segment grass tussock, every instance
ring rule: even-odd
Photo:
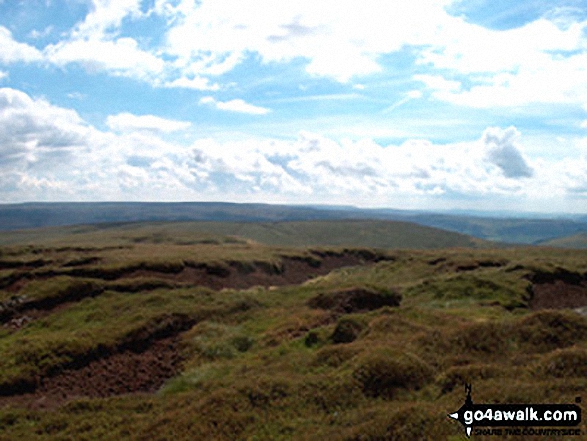
[[[576,347],[570,347],[572,348],[558,349],[541,358],[536,368],[536,372],[539,376],[548,377],[565,378],[576,377],[583,378],[587,377],[587,349]]]
[[[333,368],[338,368],[344,363],[352,359],[360,353],[361,349],[357,347],[349,345],[338,345],[334,346],[327,346],[316,352],[314,363],[318,366],[327,366]]]
[[[332,342],[336,344],[345,343],[349,343],[355,341],[366,327],[365,320],[355,317],[350,317],[342,317],[337,323],[331,337]]]
[[[502,377],[506,377],[512,373],[498,364],[471,363],[464,366],[454,366],[449,368],[440,375],[435,381],[441,389],[441,393],[445,394],[463,386],[465,384],[473,384],[483,380]]]
[[[375,353],[365,355],[362,359],[357,361],[357,365],[353,372],[353,377],[359,384],[365,395],[369,397],[380,397],[388,399],[392,399],[399,389],[419,389],[427,383],[432,380],[434,373],[433,368],[416,355],[408,353],[395,353],[384,349]]]

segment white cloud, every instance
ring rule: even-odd
[[[418,99],[422,97],[423,95],[421,91],[419,90],[412,90],[407,93],[407,97],[411,99]]]
[[[42,60],[42,54],[35,48],[24,43],[20,43],[14,40],[10,31],[6,27],[0,26],[0,62],[4,63],[25,62],[30,62]]]
[[[484,108],[522,106],[533,103],[570,104],[580,105],[587,101],[587,85],[583,79],[587,76],[587,55],[574,56],[564,60],[552,60],[535,69],[522,68],[516,73],[504,73],[476,78],[472,77],[473,82],[478,82],[467,90],[454,88],[449,90],[437,86],[431,85],[434,97],[451,103],[471,107]]]
[[[536,210],[552,211],[560,208],[569,201],[584,201],[587,194],[587,157],[559,159],[526,158],[524,138],[515,127],[501,128],[489,127],[475,140],[450,144],[436,144],[426,140],[409,140],[399,145],[382,145],[369,139],[337,141],[314,133],[302,132],[296,140],[272,139],[244,139],[222,142],[212,139],[198,139],[190,145],[162,140],[160,134],[189,128],[189,123],[145,115],[120,114],[111,116],[106,123],[115,132],[102,132],[87,124],[75,111],[56,106],[13,89],[1,88],[0,96],[0,200],[191,200],[195,199],[245,200],[317,203],[353,203],[358,205],[407,207],[414,201],[425,201],[428,207],[453,202],[496,206],[503,200],[517,200]]]
[[[392,105],[383,110],[382,112],[385,113],[392,111],[406,103],[412,100],[421,98],[423,95],[421,91],[417,90],[412,90],[408,92],[407,92],[404,97],[399,100]]]
[[[436,68],[453,70],[463,74],[482,73],[498,73],[515,71],[521,67],[537,67],[551,59],[556,58],[556,55],[550,55],[547,51],[571,51],[585,49],[583,31],[587,23],[575,23],[567,29],[561,29],[553,22],[544,18],[529,23],[521,27],[507,30],[494,30],[468,23],[460,18],[444,17],[441,31],[436,36],[436,40],[429,42],[433,45],[422,53],[421,63],[432,63]]]
[[[516,142],[520,135],[519,131],[514,127],[510,127],[505,130],[498,128],[489,128],[485,130],[482,137],[486,147],[489,161],[501,169],[505,177],[517,179],[518,178],[527,178],[532,176],[533,172],[525,160],[516,146]]]
[[[60,191],[67,190],[67,183],[53,179],[42,178],[38,178],[25,175],[20,175],[19,187],[24,188],[29,188],[39,190],[56,190]]]
[[[210,80],[206,78],[202,77],[198,77],[190,78],[182,77],[177,79],[163,83],[163,87],[170,88],[179,88],[192,89],[202,91],[216,91],[220,89],[220,86],[217,84],[210,84]]]
[[[71,31],[67,38],[55,44],[48,45],[43,51],[44,58],[55,65],[62,66],[73,63],[81,64],[89,72],[104,71],[116,76],[123,76],[149,82],[154,85],[159,82],[164,72],[166,63],[160,56],[153,51],[142,48],[136,39],[128,36],[119,36],[122,23],[125,18],[137,20],[143,17],[140,8],[140,0],[93,0],[90,11],[82,22],[78,23]]]
[[[241,99],[234,99],[226,102],[218,101],[211,96],[207,96],[199,99],[199,104],[210,105],[220,110],[228,111],[233,112],[250,114],[255,115],[264,115],[270,112],[270,109],[253,105],[250,104]]]
[[[584,80],[587,74],[587,22],[573,22],[563,27],[554,19],[542,18],[518,28],[507,30],[491,30],[452,17],[442,28],[434,42],[420,54],[419,63],[443,70],[444,74],[419,75],[414,78],[423,81],[437,99],[468,107],[487,108],[498,106],[519,106],[535,103],[553,103],[582,104],[587,102],[587,86]],[[470,84],[467,88],[450,77],[465,76]]]
[[[42,99],[35,99],[18,90],[3,88],[0,92],[0,126],[4,128],[0,134],[0,200],[133,200],[151,197],[156,200],[184,199],[194,199],[197,193],[190,186],[196,181],[189,170],[189,148],[165,142],[158,137],[158,133],[187,127],[187,123],[167,120],[161,118],[118,115],[110,121],[122,129],[139,129],[129,133],[116,134],[111,132],[101,132],[84,122],[75,111],[55,106]]]
[[[89,131],[87,126],[75,111],[56,107],[43,100],[34,100],[21,91],[9,88],[0,88],[0,125],[3,129],[0,133],[0,155],[6,164],[15,162],[33,164],[40,160],[61,157],[77,149],[83,148],[86,144]]]
[[[456,92],[460,90],[462,86],[459,81],[449,80],[446,79],[440,75],[424,74],[418,74],[413,76],[413,79],[424,83],[428,88],[433,90],[435,94],[441,97],[445,94],[450,93]]]
[[[467,22],[464,18],[449,15],[445,8],[453,0],[415,0],[407,3],[372,0],[367,7],[355,1],[309,0],[277,3],[273,0],[259,0],[245,4],[239,0],[201,0],[155,1],[150,11],[142,13],[140,0],[92,0],[89,14],[74,27],[63,41],[45,48],[42,53],[34,47],[14,41],[8,28],[0,27],[0,62],[46,60],[59,66],[77,62],[92,71],[96,70],[137,79],[159,87],[215,91],[223,88],[214,78],[231,71],[245,60],[254,59],[263,63],[283,63],[302,60],[308,74],[347,83],[354,78],[387,71],[383,56],[410,48],[422,70],[428,69],[430,73],[414,75],[414,79],[423,83],[435,99],[469,107],[518,106],[536,102],[582,104],[587,103],[587,86],[584,79],[587,74],[587,21],[581,22],[574,15],[559,9],[522,27],[506,30],[493,30]],[[155,14],[162,16],[168,24],[159,47],[150,46],[151,35],[132,38],[122,32],[127,21],[138,22]],[[246,103],[234,101],[228,107],[244,109]],[[354,84],[359,90],[363,84]]]
[[[303,0],[278,4],[271,0],[261,0],[245,4],[236,0],[217,0],[204,2],[182,1],[177,8],[159,8],[175,18],[174,24],[166,35],[166,52],[179,58],[185,67],[195,66],[199,72],[210,71],[226,63],[225,68],[219,68],[216,73],[225,72],[251,53],[259,54],[264,62],[287,62],[299,57],[307,60],[306,72],[316,75],[331,77],[346,83],[354,76],[380,72],[382,68],[377,59],[380,54],[397,51],[407,44],[426,44],[433,41],[436,27],[447,14],[443,9],[447,1],[415,0],[407,6],[382,0],[372,0],[368,8],[358,2],[326,0],[319,2]]]
[[[152,79],[163,71],[165,62],[155,56],[138,48],[138,44],[133,38],[120,38],[114,41],[94,40],[70,40],[46,47],[45,54],[48,60],[57,65],[63,66],[72,63],[79,63],[90,71],[108,71],[116,75],[127,76],[143,80]]]
[[[9,73],[5,71],[1,71],[0,69],[0,81],[1,81],[9,77]]]
[[[112,32],[116,32],[120,26],[123,19],[128,16],[137,17],[141,15],[140,10],[140,0],[92,0],[91,10],[82,22],[77,25],[73,31],[74,39],[85,38],[101,38],[105,33]]]
[[[146,130],[144,131],[167,133],[189,129],[191,122],[171,120],[151,115],[146,115],[138,116],[128,113],[121,113],[117,115],[111,115],[106,118],[106,123],[109,128],[117,132],[128,132]]]
[[[33,30],[29,33],[29,38],[36,39],[43,38],[47,36],[52,32],[53,32],[54,28],[51,24],[50,26],[47,26],[44,30],[40,31],[36,30],[37,29]]]
[[[84,100],[86,97],[86,95],[79,92],[73,92],[66,94],[66,96],[71,99],[80,100]]]

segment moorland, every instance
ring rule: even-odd
[[[558,215],[455,211],[442,212],[392,209],[367,209],[348,206],[331,206],[281,205],[249,203],[203,202],[166,203],[162,202],[53,202],[40,203],[0,204],[0,231],[99,223],[110,224],[117,223],[169,221],[174,222],[194,221],[256,223],[344,220],[363,220],[398,221],[441,229],[492,241],[523,244],[541,244],[552,240],[563,239],[561,243],[554,246],[587,247],[584,240],[578,241],[572,239],[565,241],[567,237],[587,232],[587,215],[562,214]]]
[[[472,383],[475,403],[574,403],[587,388],[587,251],[540,246],[508,246],[431,228],[395,222],[317,220],[312,222],[220,223],[109,223],[5,232],[0,237],[0,439],[55,440],[133,439],[138,440],[204,439],[223,440],[466,440],[462,426],[446,416],[464,404],[464,383]],[[584,420],[578,427],[587,434]]]

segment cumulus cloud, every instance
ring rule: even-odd
[[[381,55],[397,52],[406,47],[412,47],[419,64],[437,69],[444,73],[479,74],[483,77],[477,86],[490,87],[498,98],[488,101],[490,94],[481,89],[469,93],[448,77],[436,76],[437,81],[427,85],[434,91],[439,91],[437,98],[458,101],[462,104],[479,106],[497,102],[507,105],[523,102],[573,100],[567,93],[581,86],[584,75],[585,31],[587,24],[575,18],[567,20],[564,27],[555,16],[547,16],[518,28],[506,30],[493,30],[467,22],[462,16],[452,16],[444,9],[453,1],[423,0],[412,1],[408,6],[382,0],[371,1],[368,8],[356,2],[302,0],[278,6],[270,0],[257,1],[245,6],[237,0],[183,1],[175,7],[158,7],[157,12],[168,16],[173,23],[166,33],[164,52],[177,58],[177,63],[194,73],[217,74],[229,71],[251,54],[256,54],[265,62],[286,62],[296,59],[306,60],[306,71],[311,74],[330,77],[341,82],[349,82],[352,78],[382,71]],[[532,78],[545,86],[554,71],[565,74],[574,81],[569,85],[567,78],[539,94],[526,87],[516,96],[515,92]],[[503,85],[503,73],[511,75],[511,88]],[[578,51],[573,60],[560,53]]]
[[[106,33],[111,32],[116,32],[121,25],[123,19],[128,16],[133,17],[137,17],[142,15],[140,9],[141,0],[93,0],[91,4],[91,11],[88,13],[83,21],[77,24],[72,33],[75,38],[87,38],[100,37]]]
[[[155,84],[164,70],[166,62],[153,51],[142,48],[135,38],[120,35],[123,19],[135,20],[144,16],[140,9],[141,0],[92,0],[91,9],[84,19],[74,27],[66,38],[55,44],[48,45],[43,51],[44,59],[58,66],[63,66],[74,63],[81,65],[90,72],[104,71],[116,76],[124,76]]]
[[[533,176],[533,171],[528,165],[515,144],[520,135],[517,129],[513,127],[510,127],[505,130],[498,128],[490,128],[486,129],[483,135],[483,141],[487,150],[487,155],[490,162],[500,168],[505,176],[509,178],[527,178]]]
[[[189,128],[188,123],[145,115],[120,114],[111,116],[107,122],[111,131],[100,131],[85,122],[75,111],[63,108],[13,89],[2,88],[0,95],[0,200],[84,200],[179,200],[208,199],[305,201],[403,207],[411,200],[445,201],[446,194],[457,200],[486,202],[509,198],[530,201],[534,206],[552,208],[552,202],[585,198],[587,159],[526,159],[523,154],[523,138],[516,128],[488,128],[475,140],[450,144],[436,144],[426,140],[409,140],[400,144],[383,145],[370,139],[338,141],[315,133],[301,132],[297,139],[242,139],[223,143],[211,138],[199,139],[188,145],[165,140],[159,135]]]
[[[10,30],[3,26],[0,26],[0,62],[4,63],[25,62],[30,62],[42,60],[42,55],[40,51],[34,47],[26,44],[15,41]]]
[[[171,120],[151,115],[145,115],[139,116],[128,113],[121,113],[117,115],[111,115],[107,117],[106,122],[107,126],[112,130],[119,132],[145,131],[154,132],[167,133],[189,129],[191,122]]]
[[[112,124],[129,131],[117,134],[112,132],[101,132],[84,121],[75,111],[56,106],[43,99],[33,98],[18,90],[3,88],[0,92],[0,125],[3,129],[0,133],[0,200],[140,200],[146,197],[161,200],[193,199],[209,186],[206,182],[198,182],[190,170],[190,152],[186,146],[167,142],[158,137],[158,133],[187,127],[186,123],[155,118],[118,115],[111,120]]]
[[[583,79],[587,70],[587,60],[585,56],[587,47],[587,21],[570,21],[563,27],[556,18],[546,16],[517,28],[506,30],[494,30],[471,24],[454,17],[449,19],[453,25],[445,24],[434,42],[420,53],[418,63],[436,68],[442,73],[434,74],[433,79],[422,76],[415,78],[425,82],[435,98],[452,103],[469,107],[488,108],[497,106],[506,107],[525,105],[531,103],[561,103],[580,104],[587,101],[587,87]],[[471,86],[462,88],[450,79],[456,75],[466,76]]]
[[[240,113],[244,113],[254,115],[264,115],[270,112],[270,109],[253,105],[248,103],[241,99],[234,99],[226,102],[218,101],[211,96],[207,96],[199,99],[199,104],[204,105],[209,105],[221,110]]]
[[[211,69],[222,64],[228,65],[216,72],[223,72],[245,59],[250,54],[258,54],[264,62],[288,62],[295,59],[307,60],[306,71],[311,74],[330,77],[342,82],[348,82],[352,77],[380,72],[383,68],[377,59],[381,54],[395,52],[407,45],[424,45],[434,41],[436,30],[447,15],[443,8],[448,2],[435,0],[415,0],[405,7],[381,0],[373,0],[367,8],[357,2],[347,1],[342,3],[329,0],[318,2],[304,0],[278,5],[270,0],[262,0],[245,5],[235,0],[217,0],[204,2],[183,1],[176,7],[158,8],[158,12],[173,17],[173,23],[166,35],[166,52],[177,57],[186,67],[193,66],[199,69]]]
[[[137,41],[132,38],[125,37],[114,40],[82,39],[68,40],[45,48],[45,57],[51,62],[57,65],[64,66],[71,63],[78,63],[90,71],[107,71],[114,75],[126,76],[147,81],[154,81],[155,77],[163,71],[165,62],[154,55],[139,48]]]
[[[22,161],[33,163],[42,159],[47,160],[51,157],[63,156],[66,152],[81,148],[87,144],[88,128],[76,112],[72,110],[56,107],[43,100],[33,100],[26,93],[10,88],[1,88],[0,93],[0,125],[3,129],[0,133],[0,156],[6,161]]]
[[[353,78],[386,71],[385,56],[410,48],[420,66],[432,71],[427,74],[417,73],[414,79],[422,82],[435,99],[469,107],[516,106],[537,102],[583,104],[587,101],[587,85],[584,80],[587,69],[587,21],[556,8],[541,18],[514,29],[494,30],[470,23],[463,16],[451,16],[446,9],[454,0],[414,0],[405,5],[385,0],[372,0],[367,7],[356,1],[302,0],[277,4],[274,0],[259,0],[245,4],[239,0],[186,0],[150,2],[152,9],[142,12],[147,5],[139,0],[91,0],[89,13],[60,42],[48,46],[42,51],[23,43],[16,42],[8,29],[0,26],[0,63],[46,61],[61,66],[77,63],[92,71],[102,71],[147,82],[156,87],[219,90],[223,86],[213,79],[231,71],[246,60],[267,63],[303,62],[307,73],[348,84]],[[149,35],[130,37],[124,31],[126,25],[150,18],[157,15],[167,23],[160,40]],[[245,104],[237,101],[225,105],[243,110]],[[466,87],[458,80],[459,76],[467,77]]]

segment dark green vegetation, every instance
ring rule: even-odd
[[[95,202],[91,203],[46,203],[0,204],[0,231],[71,225],[106,223],[169,221],[178,222],[194,221],[223,222],[277,222],[341,220],[381,220],[406,222],[451,231],[485,240],[509,243],[532,244],[561,237],[566,237],[587,231],[587,217],[579,215],[558,218],[518,217],[492,217],[489,213],[483,216],[464,213],[441,214],[432,212],[384,209],[361,209],[354,207],[306,206],[257,204],[243,204],[211,202],[166,203],[120,202]]]
[[[188,224],[174,224],[172,230],[165,225],[78,227],[13,236],[12,245],[0,249],[0,440],[188,439],[243,440],[465,440],[462,426],[446,417],[464,403],[464,381],[473,382],[473,399],[479,403],[570,403],[587,390],[587,318],[573,310],[587,305],[587,251],[540,248],[408,250],[378,250],[363,248],[277,248],[236,237],[215,236],[220,231],[194,232]]]

